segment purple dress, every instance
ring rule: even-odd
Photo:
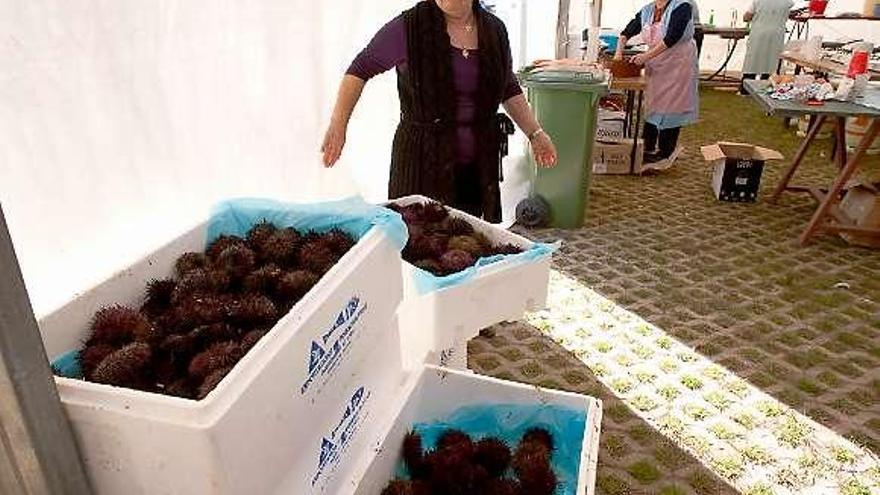
[[[457,129],[457,161],[461,164],[473,163],[475,159],[475,140],[471,125],[474,121],[479,75],[479,58],[473,49],[470,57],[464,57],[462,50],[450,46],[450,53],[453,58],[453,73],[456,97]],[[366,81],[393,68],[404,71],[407,59],[407,48],[405,27],[403,18],[399,16],[387,24],[377,33],[369,44],[355,59],[346,73]],[[507,83],[502,101],[523,93],[511,69],[507,75]]]

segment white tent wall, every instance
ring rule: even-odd
[[[836,21],[819,21],[811,24],[811,35],[820,35],[828,39],[865,39],[880,43],[880,23],[870,22]],[[713,10],[715,15],[715,24],[721,26],[729,26],[732,20],[733,11],[736,10],[740,26],[744,25],[741,16],[751,3],[751,0],[732,1],[728,0],[698,0],[702,21],[707,23]],[[647,3],[647,0],[621,0],[609,1],[605,0],[603,9],[602,26],[621,31],[640,8]],[[700,67],[704,70],[718,69],[729,51],[728,41],[712,36],[706,36]],[[864,0],[831,0],[828,9],[829,14],[848,12],[863,12]],[[741,41],[728,68],[733,71],[740,71],[746,51],[746,43]],[[586,9],[587,1],[581,0],[571,0]]]
[[[265,196],[306,201],[362,192],[371,199],[384,198],[384,182],[391,135],[397,114],[393,77],[371,83],[350,129],[350,144],[342,164],[331,172],[320,168],[318,150],[339,80],[349,61],[381,25],[409,5],[412,0],[156,0],[4,0],[0,5],[0,136],[0,195],[36,313],[41,316],[85,288],[125,266],[205,216],[214,202],[230,197]]]

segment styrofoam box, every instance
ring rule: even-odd
[[[461,284],[426,294],[420,294],[413,279],[417,269],[409,263],[403,262],[404,280],[404,300],[399,311],[405,362],[410,367],[419,367],[431,352],[442,352],[477,336],[482,329],[502,322],[520,320],[526,312],[543,309],[546,305],[551,261],[549,256],[529,263],[501,261],[480,269],[477,276]],[[494,243],[509,243],[527,250],[534,245],[533,241],[455,209],[450,209],[451,215],[465,219]],[[424,196],[409,196],[392,202],[401,206],[432,201]]]
[[[602,412],[602,403],[597,399],[567,392],[555,391],[428,365],[408,381],[403,393],[406,398],[387,425],[382,441],[363,459],[356,471],[357,475],[340,491],[339,495],[377,495],[395,475],[400,458],[401,447],[405,436],[415,423],[429,423],[444,420],[461,407],[487,404],[540,405],[544,404],[561,406],[586,411],[587,421],[582,444],[576,495],[589,495],[594,493]]]
[[[317,472],[321,441],[333,417],[343,413],[359,389],[368,400],[359,406],[360,416],[369,416],[375,407],[387,403],[403,378],[395,312],[402,298],[402,281],[393,275],[401,272],[400,253],[380,229],[371,229],[311,291],[241,361],[205,400],[193,401],[65,378],[55,380],[97,494],[240,494],[271,493],[283,482],[296,494],[325,493],[327,483],[322,479],[326,473],[344,471],[345,453],[340,451]],[[84,294],[39,322],[48,355],[52,358],[76,348],[87,334],[90,320],[96,310],[110,303],[139,304],[146,281],[171,275],[175,259],[184,252],[204,249],[205,225],[200,225]],[[352,450],[371,433],[361,430],[361,438],[347,440]],[[295,483],[309,477],[308,486]]]
[[[442,367],[452,369],[458,371],[466,371],[468,368],[468,348],[467,341],[462,340],[458,342],[452,347],[438,351],[430,351],[426,364],[436,365]]]

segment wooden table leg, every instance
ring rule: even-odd
[[[846,117],[836,117],[835,134],[835,139],[836,143],[835,154],[836,163],[839,169],[843,169],[847,162],[847,158],[846,135],[845,131],[846,127]]]
[[[798,150],[787,172],[773,194],[770,199],[770,203],[776,203],[788,186],[792,178],[802,162],[810,146],[815,139],[827,117],[823,115],[816,118],[810,127],[804,140]]]
[[[809,241],[821,228],[830,212],[831,208],[839,199],[840,195],[847,183],[858,169],[860,163],[866,152],[880,133],[880,120],[875,119],[853,155],[851,155],[846,165],[837,176],[832,187],[829,191],[825,199],[820,205],[810,222],[807,228],[800,237],[800,241],[801,245],[806,245]]]

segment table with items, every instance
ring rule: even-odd
[[[819,202],[819,206],[806,229],[799,238],[803,246],[820,233],[849,233],[870,236],[880,236],[880,229],[856,226],[837,206],[847,185],[859,168],[866,152],[880,133],[880,109],[852,102],[830,100],[819,103],[813,101],[805,102],[794,99],[779,99],[771,97],[771,83],[767,81],[745,81],[745,88],[752,97],[768,114],[794,118],[810,115],[812,123],[792,162],[770,200],[774,204],[784,192],[809,193]],[[836,157],[840,169],[830,189],[790,185],[792,179],[823,125],[829,119],[834,119],[838,146]],[[851,117],[867,117],[874,120],[853,153],[847,158],[844,133],[847,119]],[[874,88],[870,91],[880,92],[880,88]]]

